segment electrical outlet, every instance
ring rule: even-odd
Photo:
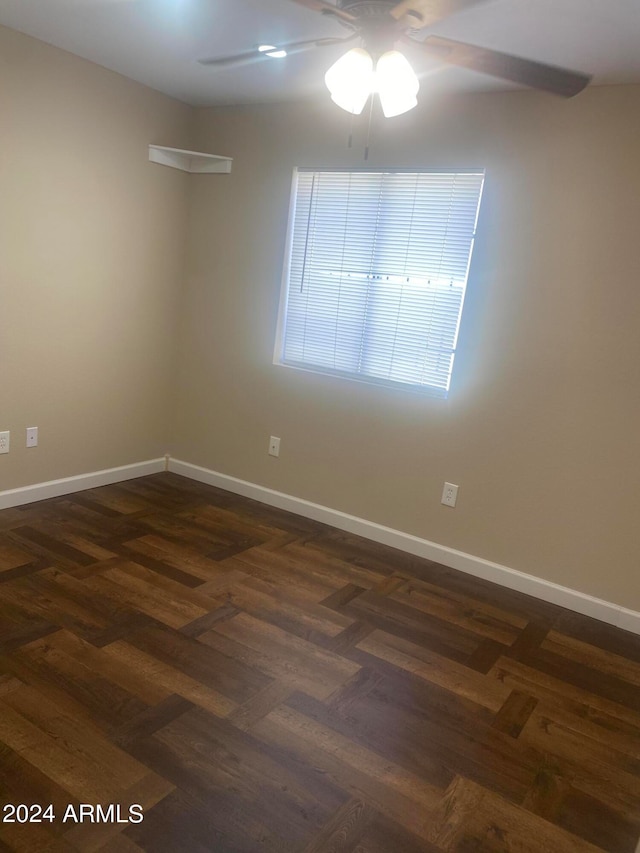
[[[458,490],[458,485],[446,482],[445,481],[441,501],[442,504],[450,507],[455,507],[456,505]]]
[[[279,456],[280,448],[280,437],[270,436],[268,453],[272,456],[277,457]]]
[[[38,427],[31,427],[26,429],[26,447],[36,447],[38,444]]]
[[[9,453],[10,445],[10,431],[2,431],[0,434],[0,454],[4,454]]]

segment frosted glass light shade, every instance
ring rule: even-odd
[[[388,117],[399,115],[411,109],[417,105],[417,95],[419,88],[419,81],[408,61],[399,51],[393,50],[383,54],[378,61],[375,74],[376,80],[376,86],[384,115]]]
[[[339,106],[349,112],[357,115],[361,113],[369,96],[374,88],[374,80],[373,61],[370,55],[366,50],[359,48],[353,48],[336,61],[325,74],[325,82],[331,94],[332,100]]]

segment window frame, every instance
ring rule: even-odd
[[[479,218],[486,179],[486,168],[459,168],[373,167],[297,167],[293,169],[290,193],[283,268],[280,288],[273,361],[274,365],[299,371],[337,378],[358,383],[397,390],[437,399],[446,400],[450,392],[462,318],[469,282],[475,242],[477,235]],[[473,232],[470,244],[463,289],[453,342],[452,358],[447,387],[443,389],[433,385],[413,383],[395,379],[389,379],[364,373],[356,373],[310,363],[293,363],[284,360],[286,322],[289,297],[298,191],[298,180],[301,173],[324,173],[414,174],[482,175],[478,197]]]

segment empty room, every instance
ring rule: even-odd
[[[0,851],[137,853],[637,853],[640,849],[640,170],[640,5],[634,0],[46,0],[0,0]]]

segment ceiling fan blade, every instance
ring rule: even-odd
[[[252,49],[228,56],[199,59],[199,64],[211,67],[231,67],[249,64],[271,58],[266,51],[260,51],[257,47]],[[354,40],[356,33],[343,38],[323,38],[292,42],[275,45],[273,49],[286,51],[288,55],[298,53],[318,47],[329,46],[335,44],[341,44]]]
[[[407,25],[416,28],[426,27],[443,19],[477,5],[486,0],[403,0],[390,10],[391,16],[397,20],[402,20],[406,19]]]
[[[291,1],[322,14],[334,16],[348,22],[352,22],[356,21],[356,17],[339,8],[335,5],[325,0],[291,0]]]
[[[406,39],[414,44],[421,44],[425,50],[447,63],[466,68],[530,87],[566,97],[572,97],[584,89],[591,80],[591,76],[562,68],[437,36],[430,36],[423,42],[419,42],[414,39]]]

